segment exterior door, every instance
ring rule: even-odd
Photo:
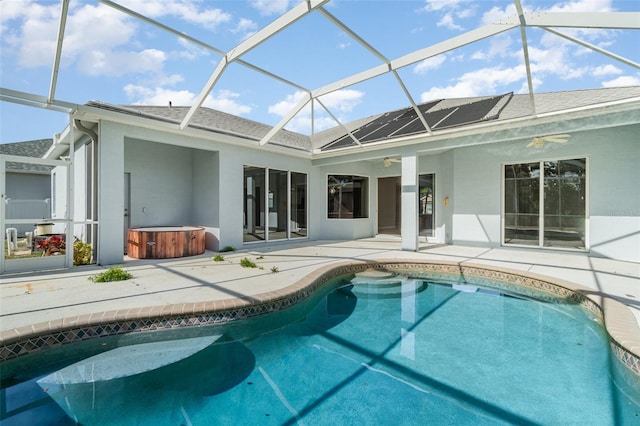
[[[386,177],[378,179],[378,203],[377,234],[397,235],[401,234],[401,177]]]

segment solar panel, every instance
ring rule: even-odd
[[[429,111],[441,101],[434,101],[419,105],[418,108],[423,115],[429,127],[434,130],[470,124],[486,119],[494,119],[498,117],[486,117],[487,115],[505,95],[501,95],[446,108]],[[354,136],[363,144],[401,136],[406,136],[427,131],[413,107],[403,109],[387,113],[380,116],[353,132]],[[327,150],[357,145],[348,134],[335,140],[320,149]]]
[[[502,98],[504,95],[494,97],[466,104],[460,105],[456,111],[437,125],[436,128],[439,129],[477,122],[483,119],[494,107]]]

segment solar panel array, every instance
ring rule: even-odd
[[[438,130],[446,128],[459,126],[497,118],[497,114],[487,118],[488,113],[497,105],[499,101],[509,94],[486,98],[468,103],[429,111],[444,101],[439,100],[417,105],[428,125],[433,130]],[[355,130],[352,134],[362,144],[370,143],[392,138],[426,132],[427,131],[413,107],[403,109],[383,114]],[[346,134],[322,147],[321,150],[330,150],[358,145],[350,135]]]

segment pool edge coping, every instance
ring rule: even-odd
[[[223,323],[253,317],[288,308],[307,299],[325,282],[340,275],[362,271],[370,268],[423,271],[461,277],[463,279],[499,281],[506,284],[506,280],[518,278],[513,286],[545,291],[581,304],[598,314],[608,335],[611,347],[617,358],[640,378],[640,328],[631,310],[613,296],[570,281],[531,272],[464,261],[442,261],[411,259],[375,259],[377,260],[343,261],[319,267],[292,284],[279,289],[238,298],[182,303],[104,311],[66,317],[12,329],[0,332],[0,363],[49,348],[107,336]]]

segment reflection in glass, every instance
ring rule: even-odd
[[[291,226],[290,233],[290,238],[299,238],[307,236],[307,193],[307,174],[301,173],[291,172],[291,190],[290,213]]]
[[[434,217],[435,214],[433,201],[434,199],[434,174],[424,174],[419,176],[419,201],[418,205],[419,215],[419,235],[424,236],[434,236],[433,226],[435,222]]]
[[[328,218],[346,219],[361,218],[368,218],[368,178],[364,177],[345,175],[328,175]]]
[[[556,246],[578,248],[584,248],[585,214],[586,210],[585,197],[586,159],[581,159],[561,161],[550,161],[544,163],[545,172],[544,183],[544,246]]]
[[[269,214],[268,221],[269,231],[268,240],[287,239],[287,199],[288,173],[285,171],[270,169],[269,174],[268,208]]]
[[[307,183],[307,174],[249,166],[244,166],[244,211],[243,238],[244,242],[281,240],[291,238],[302,238],[307,236],[307,207],[306,203]]]
[[[265,240],[265,201],[264,197],[265,183],[265,169],[263,168],[248,166],[244,166],[244,229],[243,242]]]
[[[539,185],[540,163],[529,163],[527,164],[509,165],[505,166],[505,243],[510,243],[530,245],[538,245],[539,237]]]
[[[510,165],[505,166],[504,173],[505,179],[504,186],[505,190],[504,201],[505,243],[532,245],[540,246],[540,236],[542,234],[544,246],[575,248],[585,248],[586,189],[586,159],[577,159]],[[544,214],[541,222],[540,213]],[[541,187],[543,192],[540,200]]]

